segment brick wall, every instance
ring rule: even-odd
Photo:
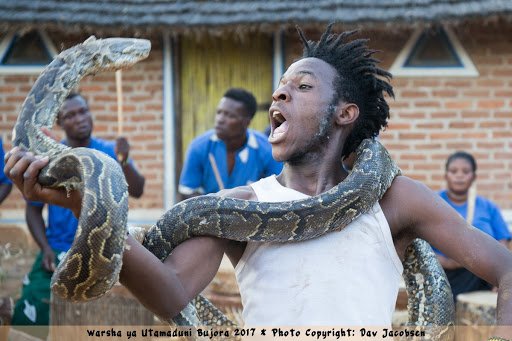
[[[123,135],[127,137],[131,147],[130,154],[141,173],[145,176],[146,180],[144,195],[139,199],[130,198],[130,207],[143,209],[154,208],[161,208],[163,204],[163,146],[162,71],[162,50],[160,44],[160,39],[152,39],[152,50],[148,59],[140,62],[131,68],[122,71],[123,99]],[[80,91],[88,100],[94,120],[93,135],[106,139],[114,139],[117,135],[117,104],[115,75],[112,71],[84,78],[80,85]],[[3,137],[4,147],[6,151],[10,149],[11,132],[24,99],[28,93],[37,76],[9,75],[0,75],[0,133]],[[14,189],[2,206],[0,210],[24,209],[24,202],[18,190]],[[87,36],[65,37],[50,32],[53,42],[64,42],[57,46],[59,51],[85,40]],[[55,127],[58,136],[63,137],[63,132]]]
[[[435,190],[443,187],[444,161],[449,154],[459,149],[464,149],[475,154],[479,168],[478,175],[479,193],[493,200],[503,209],[512,209],[512,89],[512,23],[496,23],[490,24],[472,23],[453,28],[480,73],[478,77],[395,78],[392,82],[395,88],[396,98],[390,101],[391,109],[391,120],[388,128],[382,135],[382,139],[406,175],[422,181]],[[159,42],[160,38],[152,39],[153,46],[150,58],[123,72],[124,131],[132,146],[132,155],[138,167],[147,179],[144,196],[138,200],[130,199],[131,208],[163,208],[162,53]],[[85,79],[81,84],[81,90],[88,97],[95,120],[95,135],[109,139],[115,138],[117,130],[117,105],[114,73],[108,73]],[[10,148],[11,130],[22,102],[36,78],[35,76],[12,76],[0,75],[0,129],[6,149]],[[362,33],[371,38],[370,46],[383,52],[377,54],[385,68],[389,67],[407,40],[411,31],[404,29],[390,29],[385,31],[367,30]],[[300,48],[296,33],[290,32],[286,41],[286,66],[299,55]],[[14,190],[0,210],[23,209],[23,202],[18,192]],[[64,44],[56,47],[60,49],[70,46],[87,37],[67,37]],[[63,37],[50,33],[54,41],[62,41]],[[314,32],[308,35],[315,38]]]
[[[436,191],[444,186],[444,166],[447,156],[457,150],[466,150],[474,155],[478,164],[478,189],[479,193],[493,200],[503,209],[512,209],[512,92],[510,88],[512,84],[512,46],[510,38],[512,31],[512,24],[501,25],[485,26],[476,24],[458,27],[454,31],[472,60],[479,73],[479,77],[411,78],[397,78],[392,81],[396,91],[396,101],[390,101],[392,117],[389,127],[383,134],[383,139],[399,162],[405,174],[424,182]],[[386,61],[392,60],[393,56],[386,56]]]

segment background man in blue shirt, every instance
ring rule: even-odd
[[[179,182],[179,191],[185,199],[196,195],[217,192],[222,189],[227,189],[247,185],[260,179],[281,172],[282,164],[276,161],[272,157],[271,147],[265,135],[248,127],[256,111],[257,105],[255,97],[249,92],[243,89],[233,88],[226,91],[219,103],[216,112],[214,129],[208,131],[193,140],[189,146]]]
[[[43,203],[28,202],[26,206],[26,221],[31,233],[41,250],[36,259],[31,271],[25,278],[23,282],[22,297],[17,301],[12,321],[12,325],[49,325],[49,319],[50,281],[52,274],[60,260],[69,249],[72,243],[78,225],[78,221],[70,210],[54,205],[48,205],[48,224],[46,228],[43,216]],[[137,198],[142,195],[145,179],[136,169],[129,156],[130,147],[125,137],[119,137],[114,141],[107,141],[91,136],[93,127],[93,120],[86,100],[79,93],[71,93],[67,98],[57,117],[57,124],[64,130],[66,138],[61,142],[73,148],[80,147],[86,147],[102,151],[114,159],[118,160],[123,170],[128,186],[129,195]]]

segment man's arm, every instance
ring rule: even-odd
[[[448,257],[475,274],[498,288],[497,325],[512,326],[512,298],[508,293],[512,292],[512,253],[492,237],[481,231],[468,225],[462,217],[458,214],[436,194],[425,186],[405,177],[398,177],[386,194],[382,204],[391,227],[399,255],[402,257],[406,246],[416,237],[424,239]],[[511,337],[512,330],[508,330],[506,336]]]
[[[220,265],[224,252],[228,255],[234,267],[242,255],[245,247],[240,247],[239,243],[212,237],[196,237],[188,240],[176,247],[168,258],[162,263],[151,253],[129,235],[127,242],[129,246],[123,256],[123,266],[120,276],[120,280],[139,300],[144,306],[166,320],[178,314],[188,302],[202,292],[215,276]],[[224,197],[229,197],[247,200],[257,200],[254,192],[248,185],[236,188],[223,190],[213,195]]]
[[[461,268],[461,265],[455,261],[443,255],[437,254],[436,255],[436,256],[442,267],[446,270],[453,270],[459,268]]]
[[[127,287],[134,296],[147,308],[163,319],[168,320],[178,314],[186,305],[192,299],[204,290],[214,277],[220,265],[228,241],[209,237],[201,237],[190,239],[177,246],[172,253],[163,263],[133,238],[129,236],[127,242],[129,249],[124,252],[123,259],[123,265],[120,276],[120,282]]]
[[[191,299],[201,292],[213,278],[219,267],[225,248],[229,241],[209,237],[193,238],[179,245],[163,263],[147,250],[132,237],[128,235],[127,248],[123,256],[123,265],[120,276],[121,283],[125,285],[145,306],[159,316],[167,320],[179,313]],[[37,176],[39,172],[48,162],[47,158],[37,158],[30,153],[15,148],[9,154],[6,163],[5,172],[27,199],[55,204],[71,209],[76,216],[80,215],[81,197],[79,191],[72,191],[67,199],[66,190],[42,188],[37,182]]]
[[[0,204],[4,201],[11,191],[12,187],[12,184],[10,183],[1,183],[0,186]]]
[[[55,270],[55,254],[53,250],[49,244],[46,237],[46,233],[45,224],[42,213],[43,207],[42,205],[36,206],[26,203],[25,214],[26,221],[30,232],[32,236],[40,248],[42,252],[43,256],[42,261],[42,265],[45,270],[52,272]]]
[[[134,165],[128,162],[124,165],[122,165],[122,169],[126,179],[128,186],[128,192],[130,196],[137,198],[141,197],[144,189],[145,179],[137,170]]]
[[[118,137],[116,140],[115,149],[115,153],[120,163],[128,185],[128,191],[129,195],[136,198],[140,198],[142,196],[145,182],[145,178],[139,173],[135,167],[132,162],[129,162],[129,155],[130,147],[128,142],[126,138],[122,137]]]

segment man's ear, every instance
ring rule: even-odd
[[[341,126],[348,125],[349,125],[355,122],[359,116],[359,109],[357,105],[353,103],[340,103],[338,111],[337,111],[335,119],[337,124]]]

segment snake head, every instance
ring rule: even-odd
[[[151,42],[145,39],[127,38],[116,38],[96,39],[93,35],[81,44],[85,48],[91,51],[94,51],[94,58],[98,66],[101,65],[101,70],[115,70],[132,65],[143,59],[147,58],[151,49]]]

